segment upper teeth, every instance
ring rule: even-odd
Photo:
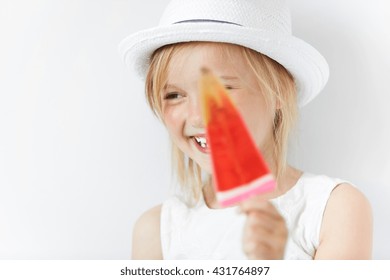
[[[207,142],[205,137],[199,137],[195,136],[194,138],[195,138],[198,143],[199,143],[201,147],[205,148],[207,146]]]

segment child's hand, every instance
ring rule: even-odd
[[[265,198],[254,197],[240,204],[241,211],[247,215],[247,219],[244,227],[243,240],[243,249],[248,259],[283,259],[286,244],[288,235],[288,231],[284,219],[270,202],[263,199]]]

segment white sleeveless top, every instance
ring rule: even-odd
[[[190,209],[179,197],[174,196],[164,202],[161,211],[161,240],[163,259],[247,259],[242,249],[242,234],[246,216],[237,212],[237,206],[218,209],[211,209],[205,204],[203,196],[195,206]],[[284,218],[289,232],[284,259],[313,259],[319,243],[319,235],[324,211],[331,192],[338,185],[346,181],[325,176],[304,173],[293,188],[281,196],[270,200]]]

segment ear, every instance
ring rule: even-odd
[[[276,109],[275,111],[274,120],[274,129],[278,129],[282,121],[282,113],[280,109]]]

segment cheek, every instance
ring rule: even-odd
[[[237,106],[239,109],[245,122],[247,125],[255,141],[258,146],[263,146],[269,137],[272,136],[272,125],[273,119],[269,111],[264,103],[257,100],[252,100],[249,102],[237,102]]]
[[[173,107],[163,108],[163,113],[162,115],[164,123],[169,133],[173,139],[178,138],[178,136],[182,134],[182,129],[184,125],[185,121],[185,116],[183,110],[180,108]]]

